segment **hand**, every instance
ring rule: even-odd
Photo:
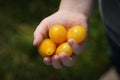
[[[56,24],[60,24],[66,27],[66,29],[68,29],[73,26],[77,25],[81,25],[85,27],[86,31],[87,29],[87,17],[84,15],[79,13],[75,13],[67,11],[59,11],[50,16],[46,18],[42,21],[41,22],[36,29],[34,33],[34,40],[33,45],[36,46],[37,46],[42,42],[43,38],[47,35],[48,31],[51,26]],[[44,63],[48,65],[52,65],[53,67],[57,69],[62,68],[62,66],[72,66],[70,65],[74,64],[76,57],[76,55],[80,53],[83,49],[85,45],[86,39],[83,43],[79,44],[75,41],[71,39],[69,40],[68,41],[68,42],[72,48],[74,53],[71,57],[67,56],[65,52],[64,54],[64,52],[59,55],[55,55],[55,54],[51,57],[44,57]]]

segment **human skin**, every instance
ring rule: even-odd
[[[58,11],[53,14],[52,15],[47,17],[40,22],[40,24],[39,24],[34,32],[34,40],[33,44],[34,46],[38,46],[42,41],[47,34],[49,29],[52,25],[59,24],[63,25],[64,26],[68,29],[73,26],[77,25],[81,25],[82,26],[87,30],[88,30],[88,20],[91,14],[93,4],[94,0],[61,0],[61,1]],[[76,57],[77,55],[81,53],[85,46],[86,40],[82,43],[79,44],[75,41],[71,39],[69,40],[68,41],[68,42],[73,50],[73,55],[69,57],[70,56],[67,56],[65,52],[63,52],[59,55],[57,55],[55,54],[50,57],[44,57],[43,60],[46,65],[50,65],[54,67],[55,69],[59,69],[63,67],[64,66],[71,66],[75,63]]]

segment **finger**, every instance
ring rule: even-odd
[[[76,55],[80,54],[83,50],[85,46],[86,42],[84,42],[80,44],[78,44],[75,40],[71,39],[69,39],[68,42],[71,47],[73,50],[73,51]]]
[[[34,46],[38,46],[43,39],[47,33],[48,31],[48,27],[46,22],[44,21],[42,21],[37,27],[35,31],[34,32],[34,39],[33,44]]]
[[[50,57],[44,57],[44,59],[43,60],[46,65],[50,65],[51,64],[50,61]]]
[[[51,62],[52,66],[56,69],[58,69],[62,68],[62,65],[60,61],[60,57],[57,55],[53,55],[52,58]]]
[[[63,52],[58,56],[60,56],[62,64],[66,65],[64,66],[68,66],[68,67],[73,65],[75,61],[75,55],[73,55],[70,57],[64,52]]]

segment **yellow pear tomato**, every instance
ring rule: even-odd
[[[57,48],[55,53],[58,55],[62,52],[64,52],[69,56],[71,56],[73,52],[72,48],[70,46],[67,42],[63,42],[65,43],[60,44]]]
[[[74,26],[68,30],[67,37],[68,41],[70,39],[74,39],[75,40],[79,43],[83,42],[85,39],[87,34],[86,29],[82,26]]]
[[[62,43],[67,40],[67,31],[64,26],[60,25],[54,25],[50,27],[49,32],[49,36],[52,41],[58,44]]]
[[[48,39],[44,39],[38,48],[38,51],[41,56],[50,56],[54,53],[56,49],[56,45],[52,40]]]

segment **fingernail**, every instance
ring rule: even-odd
[[[70,45],[74,44],[74,41],[71,39],[69,39],[68,42]]]
[[[40,42],[39,44],[40,40],[39,42],[36,38],[33,42],[34,47],[35,46],[39,46]]]

